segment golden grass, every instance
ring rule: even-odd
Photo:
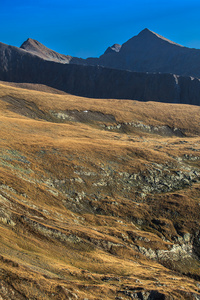
[[[86,98],[70,95],[64,95],[48,94],[44,92],[27,90],[0,84],[0,97],[7,96],[28,101],[32,101],[37,104],[39,108],[45,111],[54,110],[58,111],[73,110],[83,111],[85,110],[98,111],[106,114],[110,114],[114,116],[118,122],[133,122],[141,121],[145,124],[156,125],[167,125],[174,128],[186,129],[191,133],[199,129],[200,119],[200,107],[180,104],[169,104],[154,102],[147,102],[128,100],[102,99],[96,99]],[[0,108],[5,106],[2,102]]]
[[[193,279],[182,275],[180,268],[178,274],[154,260],[148,259],[138,251],[138,247],[167,250],[174,242],[170,235],[178,237],[174,224],[178,222],[183,223],[182,233],[194,230],[199,221],[199,182],[188,188],[163,194],[150,194],[144,200],[134,189],[123,194],[123,184],[110,188],[111,182],[106,186],[93,186],[92,179],[100,180],[101,172],[113,172],[113,177],[118,177],[120,172],[135,173],[146,170],[157,164],[177,166],[176,156],[181,158],[186,154],[200,156],[198,129],[200,121],[199,107],[194,106],[120,100],[89,99],[68,95],[61,95],[23,89],[0,84],[0,230],[0,281],[10,295],[14,290],[17,299],[27,298],[46,299],[76,299],[73,293],[78,295],[79,299],[115,299],[119,290],[125,287],[139,287],[149,290],[157,290],[178,299],[184,299],[184,293],[198,293],[197,282]],[[97,124],[86,124],[75,122],[55,123],[23,116],[2,98],[7,96],[33,102],[43,111],[88,110],[97,111],[115,116],[117,122],[134,122],[141,121],[145,124],[178,127],[186,131],[188,137],[164,137],[140,132],[127,134],[119,131],[105,131]],[[195,269],[197,265],[196,259],[186,270],[199,277],[199,271]],[[199,169],[199,161],[189,161],[187,165]],[[160,228],[152,225],[152,218],[161,221]],[[84,191],[88,192],[85,198],[74,199]],[[80,181],[81,172],[85,172],[84,182]],[[171,208],[178,213],[178,217],[170,212]],[[165,233],[168,239],[164,241],[161,237]],[[97,193],[102,197],[98,199],[94,198]],[[188,222],[184,221],[187,212]],[[88,176],[88,172],[96,174]],[[71,238],[65,240],[64,235]],[[3,295],[0,287],[0,296]]]

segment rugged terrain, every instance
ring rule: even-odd
[[[0,43],[0,80],[14,82],[33,83],[47,85],[71,94],[87,97],[96,98],[134,99],[146,101],[154,101],[178,103],[185,103],[189,104],[200,105],[199,99],[200,89],[200,78],[183,77],[171,74],[153,74],[132,72],[123,70],[112,69],[96,66],[86,66],[74,64],[65,64],[47,60],[19,48]]]
[[[200,108],[196,106],[125,100],[83,98],[66,94],[42,85],[8,83],[0,82],[0,89],[0,232],[0,299],[113,299],[117,300],[134,299],[200,299],[200,120]]]
[[[145,28],[144,30],[122,45],[116,44],[106,50],[105,53],[98,58],[81,59],[67,55],[60,54],[46,47],[39,42],[30,38],[22,44],[20,48],[7,45],[0,43],[0,80],[19,83],[30,83],[46,85],[70,94],[86,97],[95,98],[135,99],[143,101],[152,101],[200,105],[199,94],[200,96],[200,50],[187,48],[170,41],[159,35]]]

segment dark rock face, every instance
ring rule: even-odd
[[[21,48],[26,50],[28,52],[47,60],[68,64],[75,64],[99,66],[123,70],[127,70],[137,72],[164,73],[170,73],[182,76],[190,76],[200,78],[200,50],[198,49],[184,47],[169,40],[153,32],[146,28],[139,33],[138,35],[133,37],[123,44],[124,45],[115,44],[107,49],[99,58],[90,57],[85,59],[60,54],[46,47],[37,41],[32,39],[29,39],[22,44]]]
[[[89,97],[98,98],[134,99],[136,100],[168,102],[173,103],[184,103],[198,105],[200,104],[200,83],[199,79],[186,78],[177,76],[170,74],[155,74],[139,73],[122,70],[110,69],[97,66],[85,66],[69,64],[63,64],[45,60],[22,49],[0,43],[0,80],[15,82],[41,83],[64,91],[72,94]]]
[[[122,45],[118,51],[110,51],[112,47],[107,49],[105,53],[96,60],[75,60],[76,63],[85,64],[99,65],[107,67],[140,72],[152,72],[169,73],[186,76],[200,77],[200,50],[181,46],[147,29],[145,29],[136,36],[130,39]],[[74,63],[74,60],[70,61]]]

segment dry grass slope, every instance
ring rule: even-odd
[[[200,299],[200,137],[200,107],[184,105],[122,100],[87,99],[66,94],[62,95],[46,87],[40,87],[41,91],[34,91],[34,87],[29,86],[21,88],[1,83],[0,88],[0,262],[0,299],[125,299]]]

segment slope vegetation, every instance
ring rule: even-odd
[[[75,96],[52,93],[46,88],[48,92],[28,90],[2,83],[0,87],[0,203],[0,298],[5,299],[116,299],[199,299],[200,295],[200,152],[200,108],[195,106],[124,100],[83,98]]]

